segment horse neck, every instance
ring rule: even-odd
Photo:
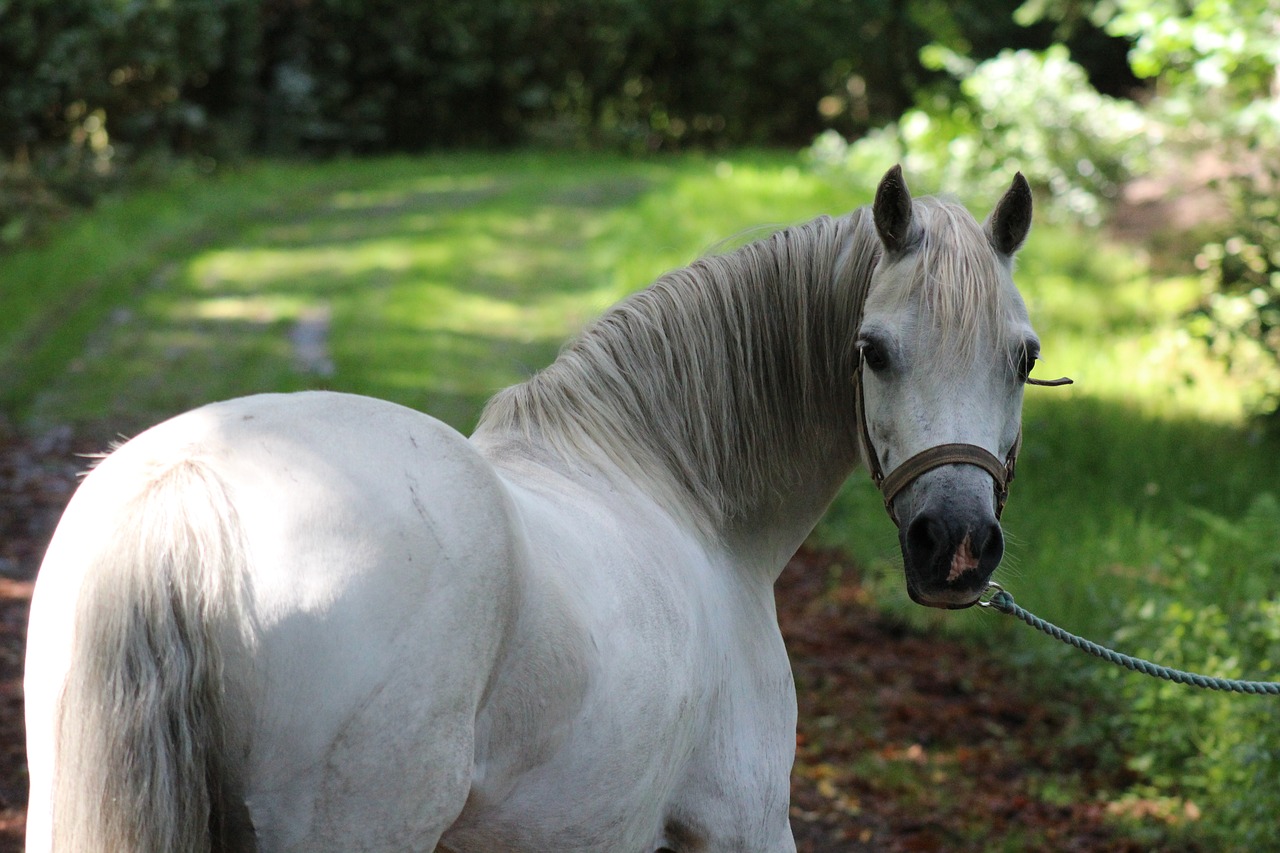
[[[675,515],[720,541],[741,540],[744,531],[774,531],[784,541],[806,535],[857,458],[851,381],[857,321],[879,247],[866,209],[839,220],[823,218],[784,231],[726,255],[706,258],[667,276],[609,311],[572,343],[552,365],[525,383],[503,391],[487,407],[476,433],[482,442],[523,440],[540,454],[549,448],[568,459],[599,459],[650,494]]]

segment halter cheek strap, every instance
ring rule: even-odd
[[[892,503],[897,495],[926,472],[945,465],[968,464],[981,468],[991,476],[995,484],[996,518],[1000,519],[1008,497],[1010,484],[1014,478],[1016,462],[1022,443],[1021,429],[1004,461],[980,446],[964,443],[951,443],[934,446],[910,457],[886,475],[882,468],[871,437],[864,399],[863,380],[864,361],[860,351],[854,377],[855,393],[855,415],[859,425],[861,444],[871,478],[882,494],[887,512],[896,525],[901,526]],[[1028,378],[1027,384],[1043,386],[1057,386],[1071,384],[1071,379],[1041,380]]]

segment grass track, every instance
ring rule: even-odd
[[[864,200],[849,190],[834,190],[776,155],[741,156],[731,162],[684,159],[636,163],[599,157],[464,155],[308,165],[259,164],[231,174],[131,196],[78,219],[51,243],[13,257],[2,277],[5,309],[0,325],[0,406],[32,424],[112,422],[128,430],[209,400],[257,391],[321,386],[380,396],[431,411],[465,431],[490,393],[543,366],[585,320],[667,269],[686,264],[714,242],[763,222],[786,223],[823,211],[838,213]],[[301,318],[318,315],[329,318],[328,342],[336,369],[332,376],[310,374],[295,363],[289,336]]]

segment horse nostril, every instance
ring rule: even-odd
[[[938,552],[944,547],[948,538],[947,526],[937,517],[929,513],[922,513],[912,520],[908,528],[906,536],[907,550],[920,565],[928,565],[933,563],[941,556]]]
[[[978,567],[985,575],[994,571],[1002,559],[1004,547],[1002,531],[998,523],[992,522],[975,531],[974,536],[975,552],[978,558]]]

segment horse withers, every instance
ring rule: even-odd
[[[907,588],[918,603],[951,608],[974,604],[1002,554],[999,513],[1019,440],[1022,391],[1038,346],[1011,275],[1012,257],[1030,228],[1031,194],[1020,175],[982,226],[955,202],[912,198],[897,168],[882,180],[874,205],[837,219],[821,218],[669,274],[601,316],[545,370],[495,396],[469,439],[426,415],[370,398],[330,393],[255,396],[207,406],[169,420],[124,444],[91,472],[67,508],[39,573],[32,609],[25,677],[30,781],[28,850],[193,851],[793,851],[787,804],[796,718],[794,685],[775,614],[772,584],[852,469],[865,459],[900,527]]]

